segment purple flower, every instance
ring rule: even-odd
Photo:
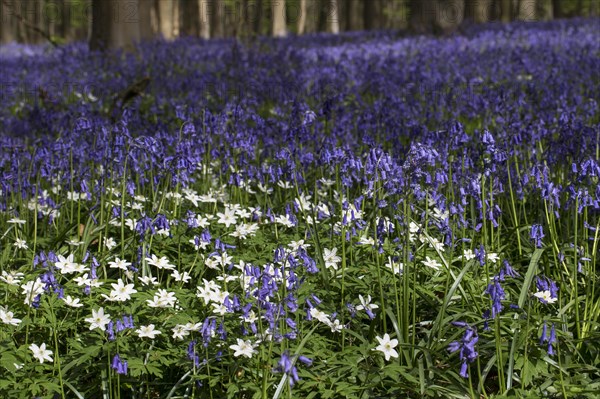
[[[140,241],[143,241],[148,231],[150,231],[153,235],[155,232],[153,224],[153,221],[149,216],[144,216],[138,220],[135,224],[135,228],[136,232],[140,235]]]
[[[278,368],[277,366],[276,371],[281,372],[287,374],[289,378],[289,383],[291,387],[300,380],[300,379],[297,373],[297,369],[295,366],[295,360],[299,360],[303,363],[307,365],[312,365],[312,360],[307,358],[303,356],[299,356],[295,359],[291,356],[290,356],[288,350],[281,354],[281,358],[278,363]]]
[[[500,284],[500,280],[498,277],[494,277],[493,282],[489,284],[485,292],[489,295],[492,301],[491,318],[495,319],[498,314],[502,311],[503,307],[501,301],[505,299],[505,292]]]
[[[113,357],[112,361],[111,366],[118,374],[127,375],[128,365],[127,361],[123,361],[120,357],[118,353]]]
[[[476,360],[478,353],[475,348],[475,346],[478,341],[478,337],[476,329],[465,323],[461,325],[461,327],[465,328],[465,332],[462,337],[461,341],[454,341],[449,344],[447,349],[451,354],[459,350],[459,357],[461,361],[461,368],[459,374],[464,378],[468,378],[468,363],[471,363]],[[454,323],[452,324],[459,325]]]
[[[539,224],[535,224],[531,226],[530,238],[534,241],[536,248],[541,248],[542,246],[542,240],[545,236],[543,232],[543,227]]]
[[[550,334],[548,336],[546,322],[544,322],[542,330],[542,333],[540,337],[540,346],[547,342],[547,349],[548,355],[553,356],[554,354],[553,344],[557,342],[556,336],[555,325],[553,322],[550,330]]]

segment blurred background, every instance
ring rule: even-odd
[[[262,35],[286,36],[292,34],[388,29],[404,30],[408,33],[435,34],[451,34],[466,24],[491,22],[539,21],[580,16],[589,17],[599,16],[600,0],[2,0],[0,42],[41,43],[50,39],[58,43],[89,40],[93,33],[92,25],[96,24],[96,30],[109,31],[116,24],[128,24],[135,39],[149,39],[161,36],[168,40],[183,36],[190,36],[206,38],[243,37]]]

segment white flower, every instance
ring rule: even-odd
[[[171,264],[170,264],[169,260],[165,257],[161,257],[160,260],[156,255],[152,255],[151,258],[145,258],[148,264],[153,265],[160,269],[164,269],[171,270],[175,268],[175,266]]]
[[[310,211],[312,208],[312,203],[310,202],[311,196],[309,195],[304,195],[302,192],[299,197],[294,200],[295,203],[301,211]]]
[[[289,181],[285,181],[279,180],[277,183],[278,186],[285,189],[290,189],[294,187]]]
[[[184,270],[183,274],[181,274],[176,270],[174,270],[171,274],[175,281],[183,282],[186,283],[190,281],[191,277],[188,272],[185,272]]]
[[[266,186],[259,182],[257,185],[257,187],[261,192],[269,194],[272,193],[273,189]]]
[[[73,239],[67,240],[66,243],[73,246],[80,246],[85,244],[85,242],[78,240],[80,239],[74,238]]]
[[[443,211],[435,207],[433,210],[433,214],[432,216],[437,219],[443,221],[447,220],[449,216],[449,211],[447,210]]]
[[[21,323],[21,319],[18,319],[14,317],[14,313],[2,307],[0,307],[0,321],[1,321],[5,324],[12,325],[16,326]]]
[[[534,294],[534,296],[544,303],[553,304],[559,299],[557,298],[552,297],[551,293],[548,289],[544,291],[539,291]]]
[[[439,241],[437,238],[431,237],[428,241],[428,242],[432,248],[437,249],[437,251],[442,252],[444,249],[445,244],[444,243]]]
[[[257,224],[247,223],[241,223],[236,226],[235,231],[228,235],[244,240],[255,235],[259,228]]]
[[[126,301],[131,299],[131,294],[137,293],[137,291],[134,287],[134,284],[127,284],[125,285],[122,279],[118,279],[117,284],[112,283],[111,285],[113,289],[110,294],[111,299],[112,297],[116,301]]]
[[[495,263],[500,259],[498,254],[496,253],[488,253],[487,256],[487,260],[491,262],[491,263]]]
[[[59,261],[55,262],[55,267],[59,269],[63,275],[64,274],[74,273],[78,266],[76,262],[74,262],[74,256],[73,254],[69,254],[66,258],[64,256],[60,255],[57,256],[58,260]]]
[[[0,276],[0,280],[10,285],[14,285],[17,286],[20,284],[21,280],[24,275],[24,273],[16,272],[17,271],[12,271],[6,272],[8,271],[3,270],[1,275]]]
[[[310,313],[311,317],[321,322],[329,325],[331,323],[328,315],[321,311],[315,308],[311,308]]]
[[[118,257],[116,257],[115,260],[108,263],[109,267],[112,268],[121,269],[125,271],[127,270],[127,267],[131,265],[131,263],[121,259]]]
[[[289,228],[293,227],[295,225],[294,224],[289,215],[285,214],[285,215],[276,216],[275,221],[275,223],[277,223]]]
[[[214,313],[220,316],[224,316],[226,313],[230,313],[229,312],[226,307],[222,304],[216,303],[212,303],[213,310],[213,314]]]
[[[161,332],[157,330],[155,330],[155,324],[151,324],[147,326],[142,326],[138,329],[135,331],[138,335],[141,338],[146,337],[152,339],[154,339],[157,335],[161,334]]]
[[[21,249],[28,249],[28,247],[26,241],[21,239],[16,239],[14,244],[13,245],[18,248]]]
[[[433,260],[426,256],[426,260],[421,262],[426,266],[432,268],[435,270],[439,270],[440,269],[442,265],[436,260]]]
[[[394,349],[398,344],[398,339],[390,339],[390,336],[386,333],[382,338],[376,335],[376,338],[380,345],[373,349],[380,351],[384,354],[386,361],[389,361],[390,357],[398,358],[398,352]]]
[[[196,296],[204,301],[204,304],[207,305],[210,301],[214,294],[214,291],[208,287],[204,286],[205,287],[199,286],[198,285]]]
[[[66,295],[68,296],[62,298],[66,305],[71,307],[78,308],[83,306],[83,304],[79,303],[81,299],[77,298],[73,298],[69,295]]]
[[[145,285],[157,285],[161,284],[157,281],[156,277],[149,276],[145,276],[143,277],[138,277],[139,280]]]
[[[173,333],[172,337],[175,339],[182,340],[185,336],[189,335],[189,331],[185,325],[177,325],[173,328],[172,329]]]
[[[18,218],[12,218],[8,220],[7,223],[12,224],[18,224],[23,225],[27,222],[25,220]]]
[[[366,309],[373,310],[379,308],[379,306],[375,304],[371,304],[372,297],[368,294],[366,299],[361,295],[359,295],[359,299],[361,303],[360,305],[356,306],[356,310],[368,310]]]
[[[229,266],[233,258],[226,253],[228,252],[224,252],[220,255],[215,255],[214,257],[215,261],[216,261],[223,267]]]
[[[92,280],[88,278],[88,274],[87,273],[83,275],[73,279],[73,281],[77,283],[78,286],[89,286],[92,284]]]
[[[330,249],[324,248],[323,258],[325,263],[326,268],[333,268],[337,271],[339,262],[341,262],[341,258],[337,255],[337,248]]]
[[[195,250],[197,251],[201,249],[204,250],[210,243],[210,241],[205,241],[195,236],[194,238],[187,241],[193,245],[194,245]]]
[[[160,235],[166,237],[168,237],[170,234],[170,229],[160,229],[155,232],[156,235]]]
[[[237,222],[237,218],[235,214],[235,211],[231,209],[225,209],[224,213],[216,213],[219,218],[217,221],[218,223],[223,224],[228,228],[230,225],[238,223]]]
[[[42,342],[41,346],[32,343],[29,347],[29,349],[33,352],[33,356],[42,363],[45,361],[53,362],[53,358],[50,356],[54,353],[50,350],[46,350],[46,344]]]
[[[328,179],[324,178],[320,178],[322,179],[319,179],[319,182],[325,186],[328,187],[334,186],[335,182],[336,181]]]
[[[463,253],[462,258],[463,259],[466,261],[468,261],[475,258],[475,256],[474,252],[470,249],[465,249]]]
[[[237,337],[237,344],[231,345],[230,348],[235,351],[234,354],[235,357],[244,356],[248,358],[252,358],[253,354],[257,352],[255,348],[257,344],[252,344],[250,340],[243,340]]]
[[[115,241],[112,237],[108,237],[108,238],[105,237],[103,241],[104,241],[104,245],[109,251],[113,249],[117,245]]]
[[[30,281],[21,286],[22,292],[26,297],[24,301],[25,304],[30,305],[35,300],[36,296],[44,292],[44,285],[38,277],[35,281]]]
[[[291,248],[291,250],[295,252],[301,248],[306,250],[306,249],[310,247],[310,244],[306,244],[303,239],[298,241],[291,241],[288,245],[289,248]]]
[[[332,322],[326,323],[331,329],[331,332],[339,332],[345,328],[346,327],[342,324],[339,323],[341,322],[337,319]]]
[[[390,269],[395,274],[402,274],[403,267],[403,263],[395,262],[392,258],[388,256],[388,262],[385,266]]]
[[[362,236],[361,236],[357,243],[363,245],[375,245],[375,241],[374,238],[370,237],[369,238],[366,234]]]
[[[104,313],[104,309],[101,307],[97,310],[92,310],[92,317],[84,319],[86,322],[90,323],[89,329],[92,330],[98,328],[105,332],[106,326],[110,321],[110,315]]]
[[[164,308],[173,307],[177,301],[177,299],[174,292],[169,292],[164,289],[159,289],[157,293],[154,295],[153,300],[148,300],[146,301],[149,307],[160,308]]]
[[[253,310],[251,310],[246,314],[248,315],[244,315],[240,316],[240,320],[241,319],[245,322],[249,323],[253,323],[257,321],[258,319],[257,315],[256,314]]]

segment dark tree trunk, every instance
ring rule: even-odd
[[[197,0],[180,0],[180,14],[181,26],[180,35],[191,36],[199,37],[199,31],[200,23],[199,19],[200,15],[199,4]]]
[[[410,29],[415,33],[424,34],[433,32],[434,28],[435,17],[436,9],[435,0],[410,0]]]
[[[363,29],[363,24],[362,15],[363,11],[362,4],[361,0],[346,0],[341,2],[341,6],[340,13],[343,13],[344,16],[343,21],[343,30],[348,31],[355,31]]]
[[[500,0],[501,12],[501,21],[505,23],[511,22],[513,18],[512,17],[512,7],[511,0]]]
[[[223,12],[224,4],[223,0],[213,0],[209,2],[210,12],[210,19],[211,33],[211,37],[221,38],[224,37],[224,33]]]
[[[137,2],[133,2],[125,0],[105,1],[107,0],[92,0],[92,22],[91,33],[89,44],[91,50],[101,50],[115,48],[123,48],[128,49],[132,48],[134,44],[140,40],[140,15]],[[141,21],[141,23],[149,23],[149,21]]]
[[[369,30],[373,29],[376,25],[376,7],[375,0],[371,0],[363,2],[363,6],[364,26],[365,30]]]

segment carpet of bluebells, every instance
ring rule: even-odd
[[[151,42],[129,53],[91,54],[83,43],[55,49],[39,46],[9,45],[1,47],[0,153],[0,396],[9,398],[596,398],[600,389],[600,283],[598,267],[600,235],[600,24],[597,19],[471,27],[453,38],[403,37],[391,31],[277,39]],[[119,99],[118,93],[146,76],[150,83],[141,94]]]

